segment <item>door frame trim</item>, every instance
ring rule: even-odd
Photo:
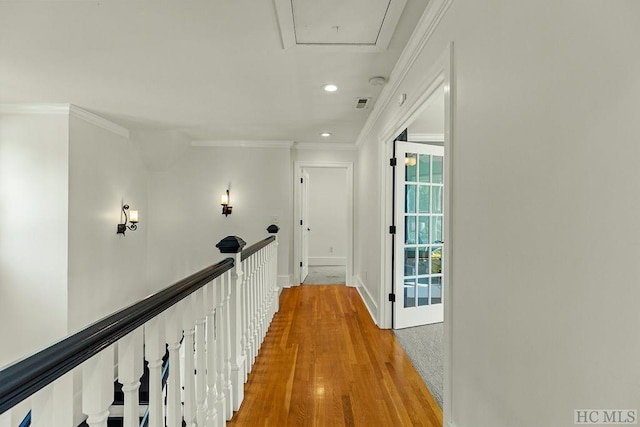
[[[346,180],[347,200],[345,208],[347,211],[347,234],[346,238],[347,248],[345,281],[347,286],[354,286],[353,273],[353,223],[354,219],[353,206],[353,162],[326,162],[304,161],[294,161],[294,194],[293,251],[294,260],[293,265],[293,277],[297,283],[293,284],[293,287],[299,285],[300,275],[300,269],[299,262],[301,254],[301,239],[299,222],[302,216],[301,212],[302,208],[301,192],[299,184],[302,176],[302,170],[312,168],[333,168],[346,170]]]
[[[412,95],[414,101],[405,108],[401,108],[389,124],[378,136],[380,166],[381,170],[379,187],[381,191],[380,205],[382,222],[380,229],[381,236],[380,271],[381,284],[378,299],[378,325],[382,328],[391,328],[391,305],[387,297],[392,291],[391,247],[392,235],[387,231],[392,219],[392,190],[391,177],[394,171],[389,165],[389,160],[393,155],[393,139],[412,123],[428,104],[428,100],[440,86],[444,85],[445,95],[444,161],[446,182],[443,201],[445,211],[444,238],[445,244],[443,257],[446,261],[443,266],[444,342],[444,371],[443,410],[444,420],[451,420],[453,396],[452,358],[453,354],[453,279],[454,249],[452,229],[454,210],[453,202],[454,134],[455,88],[454,63],[454,43],[450,42],[429,71],[425,73],[425,78]]]

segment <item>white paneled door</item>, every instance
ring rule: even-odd
[[[394,329],[443,322],[443,227],[444,213],[443,209],[444,183],[443,165],[444,161],[444,148],[440,146],[397,141],[396,146],[396,154],[395,181],[396,185],[395,212],[396,231],[395,244],[395,288],[396,300],[394,308]]]

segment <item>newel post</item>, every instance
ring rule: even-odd
[[[228,236],[220,241],[216,246],[222,254],[233,254],[234,262],[234,266],[231,272],[229,311],[230,327],[230,337],[231,373],[232,395],[227,397],[232,400],[234,412],[239,409],[244,397],[244,380],[246,369],[246,358],[242,351],[241,341],[242,331],[242,298],[241,300],[244,273],[242,269],[241,254],[242,248],[247,244],[244,240],[236,236]]]
[[[280,291],[278,283],[278,246],[279,246],[277,234],[279,230],[278,226],[272,223],[267,229],[268,233],[272,234],[275,238],[274,244],[272,250],[273,251],[271,260],[271,264],[270,278],[273,282],[273,307],[271,317],[279,311],[279,299]]]

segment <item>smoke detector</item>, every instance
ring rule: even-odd
[[[373,86],[383,86],[386,82],[387,81],[385,77],[380,76],[376,76],[369,79],[369,84]]]
[[[356,99],[355,108],[358,109],[368,109],[371,98],[358,98]]]

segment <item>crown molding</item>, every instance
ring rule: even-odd
[[[293,144],[293,141],[276,140],[195,140],[191,142],[191,146],[202,147],[215,147],[238,148],[291,148]]]
[[[403,82],[424,47],[430,39],[439,24],[454,0],[431,0],[428,4],[422,16],[392,71],[389,78],[389,83],[383,89],[371,113],[356,140],[356,147],[360,146],[378,121],[382,113],[394,98],[398,89]]]
[[[69,114],[70,108],[70,104],[56,103],[36,103],[32,104],[0,104],[0,113],[5,114]]]
[[[130,134],[129,130],[123,127],[86,110],[71,104],[69,110],[71,116],[78,118],[101,128],[128,139],[130,138]]]
[[[72,104],[58,103],[38,103],[36,104],[0,104],[0,113],[5,114],[38,114],[61,115],[66,115],[73,116],[123,137],[129,139],[129,130],[97,115],[89,112]]]
[[[357,150],[356,144],[332,143],[309,143],[295,142],[292,148],[298,150],[319,150],[342,151],[353,151]]]

